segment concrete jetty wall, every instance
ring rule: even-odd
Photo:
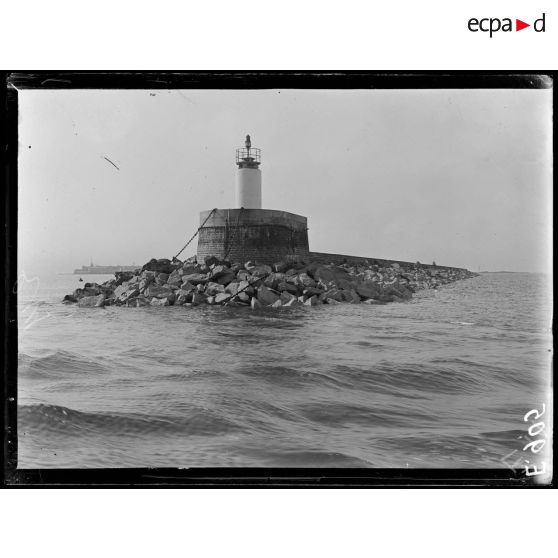
[[[417,262],[410,262],[394,260],[389,260],[371,257],[365,257],[353,256],[342,254],[338,254],[315,252],[309,252],[309,257],[310,261],[320,262],[326,264],[330,264],[341,265],[345,263],[351,265],[361,265],[375,264],[381,267],[389,267],[394,264],[398,264],[403,268],[415,267]],[[437,270],[454,270],[467,271],[466,269],[440,265],[426,264],[420,263],[421,268]]]

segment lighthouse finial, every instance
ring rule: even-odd
[[[250,135],[246,135],[245,145],[248,150],[251,148],[251,142]]]

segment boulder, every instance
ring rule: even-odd
[[[206,297],[198,293],[193,293],[192,296],[192,305],[198,305],[206,302]]]
[[[140,292],[144,292],[147,287],[149,284],[143,279],[139,282],[138,287],[140,291]]]
[[[216,279],[216,282],[222,285],[226,285],[236,280],[236,274],[228,270],[226,274],[222,275]]]
[[[86,284],[85,288],[81,291],[80,296],[96,296],[100,294],[104,294],[99,286],[95,284]],[[125,282],[124,285],[128,285]]]
[[[285,304],[294,299],[295,300],[296,300],[296,296],[286,291],[283,291],[280,296],[280,299],[283,304]]]
[[[166,284],[169,274],[167,273],[158,273],[156,276],[155,281],[158,285],[162,285]]]
[[[189,290],[182,289],[178,289],[174,291],[174,293],[177,298],[181,296],[190,296],[191,298],[191,291]]]
[[[189,302],[188,298],[192,299],[191,298],[189,295],[185,294],[176,295],[176,296],[174,305],[182,305],[188,302]]]
[[[201,259],[203,260],[199,263],[202,263],[209,267],[213,266],[211,265],[216,265],[220,263],[220,261],[217,257],[213,256],[207,256],[205,257]]]
[[[88,296],[81,298],[78,302],[78,307],[103,307],[105,304],[105,295],[101,294],[96,296]]]
[[[364,282],[359,282],[355,284],[354,289],[362,298],[375,298],[381,294],[381,290],[377,283],[370,281]]]
[[[215,302],[216,304],[220,304],[227,301],[231,299],[231,295],[227,293],[221,292],[223,293],[218,293],[215,297]]]
[[[133,298],[137,297],[140,293],[139,289],[138,288],[134,286],[130,286],[126,291],[122,293],[117,297],[116,298],[118,302],[124,303],[128,301]]]
[[[278,283],[277,288],[278,291],[286,291],[294,295],[298,294],[299,290],[297,286],[291,283],[284,280]]]
[[[310,277],[307,273],[304,272],[299,274],[296,277],[295,284],[296,284],[304,288],[309,287],[313,287],[316,285],[316,281]]]
[[[326,297],[326,299],[332,299],[338,302],[344,302],[345,298],[342,291],[338,289],[331,289],[325,293]]]
[[[134,301],[136,307],[144,307],[148,305],[150,305],[149,304],[148,300],[143,297],[137,297]]]
[[[282,303],[280,299],[276,301],[270,306],[274,308],[275,308],[283,306],[282,305]]]
[[[406,300],[410,299],[412,296],[412,292],[404,286],[399,284],[393,284],[384,288],[382,295],[385,296],[394,296]]]
[[[214,282],[208,282],[205,288],[205,293],[209,295],[216,295],[219,293],[223,293],[225,292],[225,288],[224,286]]]
[[[284,262],[279,262],[274,264],[273,265],[272,267],[274,272],[283,273],[289,268],[289,264],[288,264]]]
[[[332,298],[326,298],[325,301],[328,304],[333,305],[340,304],[340,302]]]
[[[148,284],[154,281],[156,276],[155,272],[146,270],[141,272],[140,277],[141,280],[145,280]]]
[[[262,304],[258,301],[256,297],[253,297],[251,300],[251,308],[254,309],[258,309],[262,308]]]
[[[121,271],[119,272],[115,272],[115,276],[116,280],[115,283],[117,286],[122,284],[122,283],[131,279],[134,277],[134,272]]]
[[[146,288],[145,292],[145,296],[151,298],[153,297],[160,298],[170,297],[173,293],[172,289],[167,286],[162,286],[153,284]]]
[[[183,281],[181,286],[181,290],[189,292],[196,289],[196,286],[191,283],[188,281]]]
[[[307,274],[314,279],[318,280],[319,279],[315,277],[316,270],[320,268],[321,266],[322,265],[316,262],[310,262],[308,265],[304,266],[304,268],[299,271]]]
[[[239,281],[244,281],[249,280],[250,276],[250,274],[246,271],[239,271],[236,276],[236,277],[238,280]]]
[[[65,295],[63,299],[63,302],[67,302],[74,303],[78,302],[78,300],[75,296],[71,295]]]
[[[343,297],[346,302],[353,303],[360,303],[361,300],[359,295],[354,290],[350,289],[351,290],[343,290],[342,293]]]
[[[325,291],[324,291],[319,295],[317,295],[320,303],[325,303],[326,299],[327,299],[327,295]]]
[[[301,306],[303,305],[295,296],[294,298],[283,304],[283,306],[288,307],[297,306]]]
[[[254,288],[249,281],[243,280],[241,282],[240,280],[238,287],[238,291],[246,292],[249,296],[250,295],[254,293]]]
[[[335,286],[334,284],[325,282],[320,280],[320,281],[317,282],[316,288],[322,290],[322,291],[326,291]]]
[[[236,295],[239,289],[240,283],[235,281],[234,281],[230,283],[224,288],[224,291],[232,295]]]
[[[250,295],[245,292],[241,292],[237,295],[236,295],[239,301],[249,303],[250,301]]]
[[[352,276],[344,269],[337,266],[319,266],[313,271],[313,276],[316,281],[320,281],[324,283],[333,283],[335,286],[343,288],[342,286],[352,282]]]
[[[182,278],[183,283],[188,282],[194,285],[196,285],[201,283],[205,283],[209,280],[206,274],[198,273],[194,273],[192,274],[184,275]]]
[[[263,283],[270,288],[278,290],[278,284],[285,281],[285,277],[284,273],[273,272],[264,279]]]
[[[211,270],[209,274],[209,278],[212,280],[215,280],[223,275],[233,273],[229,268],[223,265],[215,265]]]
[[[268,288],[276,290],[277,288],[278,283],[273,272],[270,275],[266,276],[263,280],[263,284]]]
[[[276,292],[263,285],[261,285],[257,290],[257,298],[260,303],[265,306],[270,306],[280,298],[280,295]]]
[[[309,306],[315,306],[319,304],[320,303],[317,296],[313,296],[309,298],[304,302],[304,305]]]
[[[257,265],[259,266],[255,266],[250,269],[247,268],[250,272],[252,276],[257,277],[264,277],[268,275],[273,271],[271,267],[267,265]]]
[[[142,272],[146,270],[151,271],[170,274],[174,269],[174,267],[169,259],[152,259],[141,268]]]
[[[186,263],[182,266],[182,275],[186,275],[190,274],[199,273],[200,267],[200,266],[196,264]]]
[[[151,306],[169,306],[170,304],[168,298],[152,298],[152,299],[150,303]]]
[[[215,303],[215,297],[213,296],[208,296],[206,300],[207,304],[212,305],[216,304]]]
[[[324,293],[324,291],[316,287],[306,287],[308,288],[304,288],[303,293],[305,295],[308,297],[315,296],[313,295],[318,295],[318,296]]]
[[[178,270],[174,270],[168,277],[167,282],[167,284],[174,286],[180,286],[182,283],[182,276],[179,272]]]
[[[126,292],[127,288],[127,285],[119,285],[114,289],[114,293],[113,293],[115,298],[119,298],[122,294]]]

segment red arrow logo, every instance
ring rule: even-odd
[[[516,19],[516,31],[519,31],[526,28],[530,26],[531,25],[522,21],[523,20]]]

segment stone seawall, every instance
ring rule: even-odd
[[[266,306],[272,307],[350,303],[381,304],[406,301],[418,290],[436,288],[448,283],[477,276],[465,269],[394,262],[383,264],[377,260],[336,265],[320,261],[306,262],[279,262],[272,266],[250,262],[232,263],[213,257],[198,261],[194,257],[186,261],[152,260],[134,272],[120,272],[115,274],[115,278],[102,284],[88,283],[63,299],[67,303],[77,303],[81,307],[99,307],[110,305],[133,307],[149,306],[196,306],[202,304],[236,306],[250,306],[254,309]]]

